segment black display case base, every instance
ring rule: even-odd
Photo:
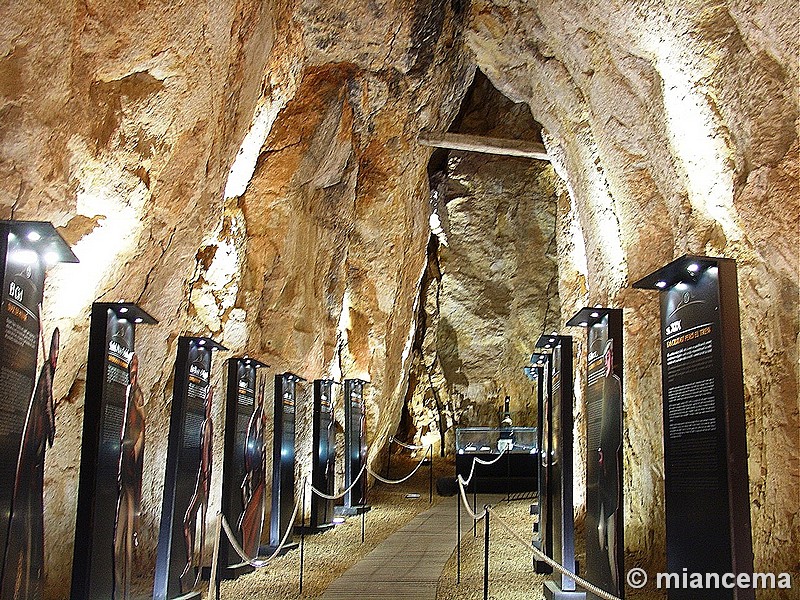
[[[544,587],[544,595],[546,600],[586,600],[586,593],[583,591],[566,591],[561,589],[556,582],[550,580],[545,582]]]
[[[351,516],[356,516],[370,511],[372,506],[366,505],[355,505],[353,506],[338,506],[334,507],[334,516],[342,516],[346,517]]]
[[[315,526],[295,526],[294,529],[295,534],[313,535],[327,531],[335,527],[335,523],[328,523]]]
[[[553,570],[552,567],[543,561],[535,560],[534,558],[533,562],[534,570],[537,574],[552,574]]]
[[[259,546],[259,556],[272,556],[276,551],[278,547],[269,545],[271,546]],[[299,543],[293,542],[292,543],[288,543],[283,546],[278,553],[277,556],[282,556],[287,553],[299,547]]]

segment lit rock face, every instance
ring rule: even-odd
[[[448,3],[372,5],[352,10],[315,3],[170,3],[153,6],[101,2],[60,7],[31,3],[4,8],[0,73],[3,118],[0,127],[2,218],[53,220],[81,260],[81,265],[59,267],[50,273],[45,302],[45,328],[61,327],[62,350],[56,382],[57,436],[46,466],[47,573],[49,597],[58,598],[69,584],[79,465],[89,308],[92,300],[135,300],[161,321],[157,327],[140,327],[137,336],[148,422],[139,565],[145,573],[153,568],[159,520],[174,358],[179,333],[211,335],[231,349],[215,355],[214,372],[217,459],[212,487],[220,489],[224,358],[248,352],[271,364],[274,371],[290,370],[311,378],[330,374],[371,379],[368,420],[371,440],[381,441],[400,419],[414,303],[424,263],[428,232],[427,151],[417,148],[414,135],[421,129],[441,130],[453,118],[472,68],[461,52],[462,7]]]
[[[472,19],[467,38],[479,66],[504,95],[529,104],[534,117],[541,124],[557,170],[569,185],[572,207],[559,229],[561,319],[565,322],[582,304],[604,303],[625,307],[626,479],[626,546],[633,548],[663,548],[663,469],[657,300],[655,294],[630,290],[630,283],[685,252],[733,257],[738,263],[751,488],[751,511],[757,570],[792,570],[800,543],[795,500],[800,492],[797,386],[798,211],[797,72],[797,3],[753,4],[719,2],[696,9],[651,2],[585,5],[570,3],[479,2],[471,3]],[[581,285],[574,276],[582,276],[585,293],[574,293]]]
[[[289,369],[306,376],[367,379],[367,432],[373,461],[387,436],[395,431],[403,407],[410,356],[414,308],[425,263],[425,246],[429,236],[427,162],[430,154],[415,145],[415,134],[423,129],[442,130],[456,112],[472,67],[457,53],[460,13],[439,2],[432,6],[373,6],[361,16],[332,7],[306,3],[297,9],[287,30],[285,19],[280,33],[301,43],[308,59],[295,72],[282,66],[283,54],[275,54],[276,69],[294,73],[290,90],[260,99],[263,107],[282,105],[270,124],[249,183],[235,201],[247,231],[246,257],[240,277],[237,306],[219,321],[222,337],[263,357],[277,371]],[[342,404],[335,409],[338,422],[344,423]],[[300,439],[299,446],[308,447],[309,439]],[[302,472],[310,472],[306,460]]]
[[[54,221],[82,261],[79,265],[56,267],[49,276],[44,305],[44,326],[48,334],[55,325],[61,329],[62,348],[55,384],[57,422],[55,444],[48,452],[45,478],[46,562],[48,597],[64,598],[69,588],[80,456],[89,307],[92,301],[136,300],[162,322],[158,327],[140,327],[137,336],[148,422],[140,557],[144,566],[153,562],[158,525],[172,369],[179,332],[204,333],[196,319],[187,316],[189,284],[195,268],[195,256],[205,234],[217,226],[222,208],[222,190],[232,158],[251,120],[273,36],[271,20],[261,3],[163,3],[154,8],[116,2],[64,3],[21,2],[2,7],[0,40],[0,178],[2,218]]]
[[[497,426],[505,395],[511,396],[510,406],[516,426],[536,425],[536,404],[531,385],[522,372],[541,333],[559,327],[559,310],[556,244],[557,177],[548,162],[457,151],[451,151],[443,158],[440,170],[434,175],[436,218],[441,224],[431,261],[435,267],[427,281],[421,332],[425,337],[415,345],[413,379],[417,382],[408,409],[416,428],[415,435],[417,442],[438,442],[442,425],[445,429],[445,451],[453,452],[451,426]],[[454,127],[460,133],[536,141],[541,135],[526,104],[514,104],[497,92],[479,71]]]
[[[177,335],[210,334],[231,349],[214,357],[215,417],[221,424],[224,358],[244,352],[310,378],[326,374],[368,377],[370,439],[377,449],[399,422],[409,380],[420,305],[431,315],[441,308],[419,291],[428,237],[429,193],[426,165],[431,152],[414,143],[419,130],[443,131],[452,122],[476,63],[506,97],[529,105],[569,192],[567,197],[549,172],[522,165],[523,177],[551,201],[557,197],[558,319],[536,305],[515,327],[529,336],[562,322],[584,303],[608,303],[626,307],[627,546],[658,557],[664,544],[657,299],[627,287],[633,280],[685,252],[725,254],[739,263],[756,567],[761,570],[788,570],[800,549],[799,524],[790,499],[798,497],[797,316],[797,6],[790,2],[751,5],[726,3],[670,9],[657,2],[578,7],[569,3],[475,2],[377,2],[354,5],[252,1],[132,4],[104,1],[87,3],[20,2],[0,8],[0,207],[3,218],[52,220],[75,249],[82,264],[56,267],[49,276],[44,307],[45,332],[61,328],[62,347],[55,385],[57,403],[56,442],[47,455],[46,494],[48,598],[61,598],[69,581],[80,451],[89,309],[92,300],[136,300],[161,322],[136,331],[148,420],[140,564],[145,573],[154,563]],[[479,292],[478,273],[455,259],[473,259],[467,218],[489,225],[492,216],[473,201],[493,180],[514,187],[517,177],[494,162],[462,156],[453,173],[472,184],[440,215],[454,242],[442,255],[443,284],[465,282]],[[520,340],[520,355],[494,370],[480,358],[510,356],[477,343],[459,355],[472,379],[513,391],[512,374],[529,352],[531,340]],[[541,281],[521,259],[528,253],[500,235],[493,241],[512,254],[517,276],[510,306],[518,306]],[[449,312],[465,323],[478,324],[477,301],[444,293]],[[500,195],[487,205],[517,233],[538,234],[531,224],[513,223],[512,198]],[[217,425],[213,507],[218,503],[222,427]],[[436,356],[438,336],[423,336],[426,358]],[[475,396],[475,411],[492,414],[497,405],[482,403],[483,391]],[[448,366],[431,374],[435,386],[446,389]],[[491,281],[507,284],[508,264]]]

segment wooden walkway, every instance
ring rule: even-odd
[[[432,508],[418,515],[405,526],[397,531],[329,586],[322,598],[324,600],[353,600],[357,598],[407,600],[435,600],[437,584],[445,564],[454,551],[456,544],[456,496],[444,499]],[[472,520],[462,509],[462,537],[468,533],[472,536]]]

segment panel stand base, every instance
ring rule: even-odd
[[[533,565],[534,569],[537,574],[552,574],[553,570],[552,567],[543,561],[533,559]]]
[[[278,548],[278,546],[273,546],[259,546],[259,556],[272,556]],[[295,549],[299,547],[299,543],[293,542],[284,545],[281,549],[277,556],[282,556],[290,551]]]
[[[293,531],[297,534],[312,535],[325,532],[335,527],[335,524],[331,523],[328,523],[315,526],[295,526]]]
[[[557,583],[551,580],[547,580],[544,585],[544,596],[546,600],[586,600],[586,593],[583,591],[566,591],[562,590]]]
[[[248,563],[243,562],[222,568],[219,576],[221,580],[233,580],[243,575],[254,571],[256,569]],[[211,567],[203,567],[201,577],[205,582],[210,580]]]
[[[338,506],[334,507],[334,516],[354,516],[362,514],[370,511],[372,506],[366,505],[355,505],[353,506]]]
[[[543,561],[537,560],[534,558],[532,562],[534,569],[537,574],[552,574],[553,570],[552,567]],[[540,540],[535,538],[533,542],[534,547],[541,551],[542,547],[542,544]]]

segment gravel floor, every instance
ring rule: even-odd
[[[369,490],[368,503],[373,508],[366,516],[366,528],[365,543],[361,543],[361,517],[353,517],[327,532],[305,537],[303,594],[298,592],[300,553],[296,550],[276,559],[266,567],[232,581],[221,582],[221,600],[316,599],[323,594],[328,585],[394,532],[421,512],[430,508],[428,491],[429,477],[427,467],[422,467],[410,480],[398,485],[377,483]],[[417,463],[393,455],[391,478],[399,478],[411,471]],[[436,457],[434,461],[434,478],[453,474],[454,465]],[[405,497],[409,493],[419,493],[421,498],[411,500]],[[441,501],[433,490],[433,504]]]
[[[330,583],[416,515],[430,507],[428,500],[428,470],[423,467],[414,477],[400,485],[376,484],[370,491],[368,503],[373,507],[366,517],[366,538],[362,545],[360,517],[355,517],[327,532],[305,537],[304,564],[304,583],[302,596],[298,591],[300,554],[297,550],[275,560],[266,567],[232,581],[221,582],[221,599],[229,600],[319,599]],[[499,526],[490,529],[490,566],[489,591],[491,600],[539,600],[543,598],[542,589],[547,576],[535,574],[531,568],[531,553]],[[480,523],[475,538],[469,531],[462,539],[461,584],[456,586],[456,552],[452,554],[445,566],[437,588],[437,600],[483,600],[483,529]],[[526,539],[530,536],[532,521],[529,511],[531,500],[495,503],[495,511]],[[392,460],[392,477],[400,477],[415,466],[416,462],[394,456]],[[648,591],[638,591],[627,588],[625,600],[664,600],[666,595]],[[454,474],[454,464],[437,458],[434,462],[434,478]],[[577,554],[580,561],[583,550],[581,526],[576,531]],[[635,557],[626,557],[627,565],[634,566],[639,564]],[[408,493],[420,493],[418,500],[405,498]],[[478,496],[479,506],[490,499]],[[433,503],[439,501],[434,488]]]
[[[494,600],[543,600],[543,587],[548,575],[537,575],[531,567],[532,553],[500,526],[492,523],[490,520],[489,599]],[[457,586],[457,554],[453,554],[446,564],[437,588],[437,600],[483,600],[484,540],[483,522],[479,522],[476,537],[469,533],[462,539],[461,560],[461,583]],[[531,537],[532,518],[529,513],[532,500],[507,502],[501,501],[494,504],[494,512],[525,539]],[[663,600],[667,597],[660,593],[628,589],[625,596],[626,600]],[[577,559],[583,563],[583,532],[580,523],[575,532]],[[635,567],[638,563],[632,557],[626,557],[627,564]],[[478,495],[478,506],[482,507],[487,500]]]

